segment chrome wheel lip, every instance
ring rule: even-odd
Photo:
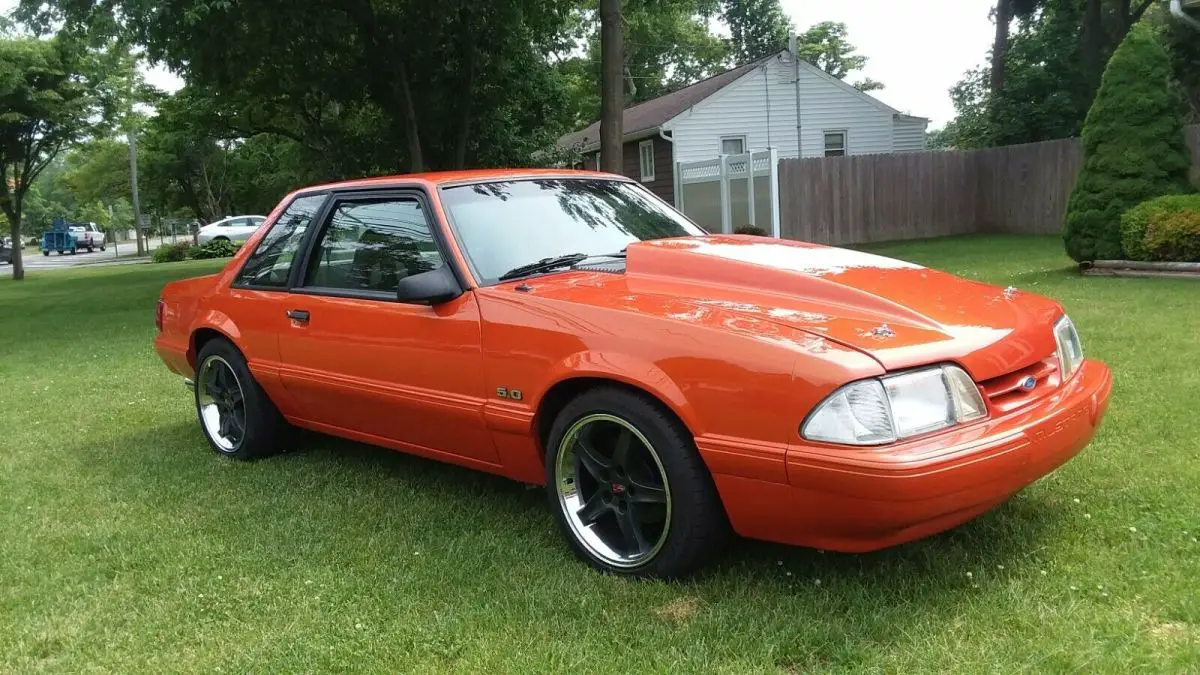
[[[236,372],[226,359],[218,355],[210,355],[201,365],[197,371],[195,385],[197,409],[203,430],[212,443],[223,453],[234,453],[241,447],[245,435],[244,426],[246,418],[244,404],[245,391]],[[243,426],[242,436],[235,441],[222,431],[222,412],[210,388],[210,375],[216,367],[225,369],[231,377],[239,395],[239,400],[235,405],[242,410]]]
[[[627,421],[615,415],[604,413],[594,413],[582,417],[569,427],[557,449],[554,477],[556,493],[560,510],[576,541],[590,554],[605,564],[618,569],[634,569],[649,563],[661,550],[669,535],[672,516],[672,499],[665,469],[654,447],[638,429]],[[585,505],[578,489],[574,445],[580,433],[588,426],[599,422],[606,422],[619,425],[632,434],[646,449],[661,479],[665,496],[666,513],[662,531],[648,551],[635,555],[626,555],[616,550],[603,539],[593,526],[584,523],[578,513]]]

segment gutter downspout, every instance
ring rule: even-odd
[[[1188,15],[1184,10],[1182,4],[1182,0],[1171,0],[1170,6],[1170,10],[1173,15],[1192,26],[1192,27],[1200,31],[1200,21]]]
[[[672,182],[674,206],[676,209],[682,212],[683,207],[682,202],[682,186],[680,181],[679,168],[679,164],[676,158],[676,148],[673,137],[673,132],[669,135],[665,128],[659,127],[659,137],[671,144]]]
[[[789,50],[793,63],[795,91],[796,122],[797,144],[797,158],[803,158],[802,133],[801,96],[800,73],[800,60],[798,54],[798,36],[794,33],[789,36]]]

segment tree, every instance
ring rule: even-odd
[[[950,128],[957,147],[983,147],[1048,140],[1077,135],[1093,100],[1105,62],[1130,29],[1153,5],[1153,0],[998,0],[994,14],[998,20],[989,66],[969,71],[952,92],[959,118]],[[1011,31],[1013,21],[1005,21],[1000,15],[1007,12],[1018,26]],[[982,90],[977,84],[981,71],[985,79]]]
[[[1008,49],[1008,41],[1012,20],[1016,16],[1027,18],[1031,16],[1037,8],[1043,4],[1046,0],[997,0],[993,15],[996,24],[995,35],[993,43],[990,79],[990,92],[994,97],[1003,91],[1006,68],[1006,60]]]
[[[14,242],[20,239],[25,200],[33,183],[63,149],[91,134],[106,117],[98,92],[103,88],[96,82],[93,55],[79,45],[63,39],[42,40],[29,38],[0,39],[0,208],[6,216]],[[13,253],[13,278],[19,280],[25,277],[20,247],[15,247]]]
[[[621,9],[621,0],[600,0],[601,44],[602,60],[600,141],[601,169],[617,174],[622,171],[623,115],[623,31]]]
[[[1200,61],[1200,36],[1193,26],[1184,23],[1168,15],[1162,21],[1159,29],[1161,37],[1171,55],[1175,76],[1180,84],[1190,108],[1189,121],[1200,122],[1200,68],[1196,68]]]
[[[579,0],[450,0],[439,4],[392,0],[342,0],[229,2],[222,0],[180,0],[166,4],[152,0],[22,0],[22,13],[39,26],[61,21],[67,28],[93,37],[116,30],[144,47],[147,57],[187,75],[187,83],[213,105],[213,121],[229,127],[212,129],[236,140],[264,133],[290,140],[306,150],[318,171],[330,178],[409,169],[441,169],[531,162],[530,141],[548,144],[565,130],[557,126],[565,91],[557,82],[548,56],[560,49],[568,31],[566,17]]]
[[[747,63],[780,51],[787,45],[792,27],[778,0],[722,0],[721,16],[732,34],[730,40],[734,57],[741,63]]]
[[[857,48],[847,40],[848,30],[844,23],[836,22],[823,22],[813,26],[803,33],[797,36],[797,47],[800,58],[814,65],[837,79],[844,80],[851,72],[861,70],[866,64],[869,58],[855,53]],[[883,89],[884,85],[873,80],[867,79],[853,85],[862,92]]]
[[[1122,258],[1120,223],[1122,213],[1146,199],[1186,191],[1190,158],[1183,137],[1183,102],[1173,83],[1169,57],[1148,26],[1140,24],[1132,30],[1110,60],[1094,104],[1088,114],[1083,130],[1084,164],[1068,204],[1064,230],[1067,251],[1076,261]]]

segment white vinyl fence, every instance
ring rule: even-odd
[[[748,225],[760,227],[774,237],[780,237],[778,157],[775,148],[736,155],[723,155],[710,160],[677,163],[675,174],[676,204],[683,213],[710,232],[730,233],[740,227]]]

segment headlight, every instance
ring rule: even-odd
[[[1064,315],[1054,326],[1054,333],[1057,345],[1057,353],[1060,365],[1061,379],[1064,382],[1072,376],[1082,363],[1084,357],[1080,339],[1075,326],[1068,316]]]
[[[985,417],[987,410],[977,387],[966,372],[956,366],[946,365],[851,383],[837,390],[817,407],[802,427],[801,434],[807,440],[862,446],[886,444]]]

